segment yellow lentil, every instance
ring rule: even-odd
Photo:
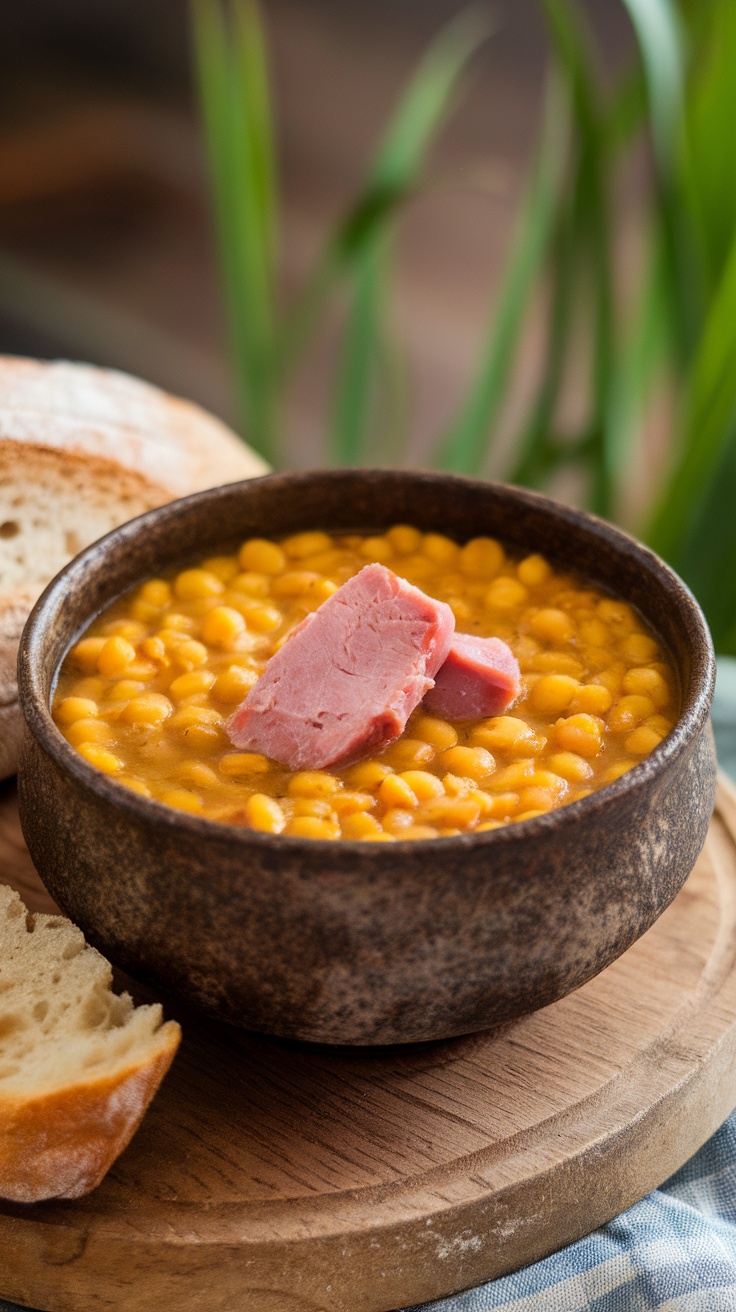
[[[208,613],[204,619],[202,626],[202,638],[207,645],[229,648],[233,645],[245,630],[245,622],[241,614],[235,609],[225,606],[217,606]]]
[[[654,729],[645,725],[640,725],[627,736],[624,746],[627,752],[637,755],[645,755],[651,753],[661,742],[662,736]]]
[[[213,694],[217,699],[231,705],[240,704],[254,685],[258,677],[255,670],[233,665],[225,669],[214,681]]]
[[[593,767],[587,759],[572,752],[567,751],[553,754],[548,760],[549,768],[562,778],[570,782],[580,782],[592,777],[594,773]]]
[[[639,694],[631,694],[620,697],[614,704],[608,716],[608,727],[615,732],[632,728],[654,713],[655,705],[650,698]]]
[[[203,563],[203,569],[219,578],[225,584],[229,583],[239,572],[239,567],[237,562],[232,556],[217,556],[206,559]]]
[[[386,750],[385,757],[386,761],[400,771],[420,766],[429,763],[435,755],[435,749],[431,744],[412,737],[406,737],[398,740]]]
[[[448,722],[424,715],[420,712],[414,720],[414,730],[416,738],[438,749],[444,749],[455,745],[458,740],[458,731]]]
[[[174,581],[174,592],[178,600],[185,601],[191,601],[208,597],[217,596],[224,591],[224,585],[221,579],[204,569],[188,569],[177,575]]]
[[[278,628],[282,621],[281,613],[274,606],[255,606],[247,612],[247,627],[259,633],[266,633]]]
[[[599,716],[605,715],[613,703],[613,693],[602,684],[587,684],[578,688],[573,697],[570,704],[572,710],[576,712],[585,712]]]
[[[108,691],[108,696],[111,701],[116,702],[126,702],[130,700],[139,693],[145,691],[146,686],[144,682],[130,679],[126,679],[116,682]]]
[[[495,610],[510,611],[516,609],[524,603],[528,595],[527,589],[516,579],[509,577],[498,577],[490,586],[485,595],[486,606]]]
[[[206,646],[200,642],[192,639],[177,642],[173,649],[172,655],[177,667],[187,672],[201,666],[206,662],[208,654]]]
[[[460,550],[457,544],[447,537],[436,533],[427,533],[424,538],[423,549],[429,560],[440,566],[447,566],[455,562],[459,555]]]
[[[443,784],[437,776],[427,771],[411,770],[405,772],[399,777],[409,788],[417,801],[424,802],[433,797],[441,796],[443,792]],[[381,787],[388,783],[393,776],[389,776]]]
[[[171,585],[168,581],[161,579],[151,579],[141,586],[138,596],[142,600],[158,608],[162,609],[170,604],[172,595]]]
[[[311,531],[293,535],[285,540],[281,545],[287,556],[298,559],[302,559],[318,552],[329,550],[333,545],[332,539],[327,533],[320,531]]]
[[[348,769],[346,776],[346,781],[350,786],[360,789],[368,789],[377,788],[386,776],[393,773],[393,769],[380,761],[364,761]]]
[[[458,773],[478,781],[482,781],[494,770],[495,764],[494,758],[486,748],[480,747],[455,746],[446,750],[442,755],[441,762],[443,768],[454,773]]]
[[[636,667],[627,671],[624,676],[622,686],[625,693],[630,694],[639,694],[648,696],[657,708],[664,708],[670,701],[670,692],[665,678],[657,669],[650,667]]]
[[[360,553],[368,561],[382,563],[388,563],[394,559],[394,549],[388,538],[375,536],[364,539],[359,548]]]
[[[77,696],[66,698],[59,703],[56,713],[57,721],[65,725],[70,725],[76,721],[96,716],[98,710],[96,702],[86,698]]]
[[[198,761],[187,761],[181,767],[178,777],[179,781],[194,788],[217,788],[219,784],[218,776],[210,766]]]
[[[238,555],[238,564],[241,571],[264,575],[278,575],[283,571],[286,565],[286,556],[283,550],[277,545],[268,539],[249,539],[242,547]]]
[[[216,677],[213,672],[206,670],[197,670],[177,677],[173,680],[168,689],[169,695],[177,701],[199,694],[207,692],[216,683]]]
[[[550,576],[552,571],[550,566],[543,556],[534,554],[521,561],[517,568],[517,575],[522,584],[528,587],[533,587],[544,583]]]
[[[406,525],[397,525],[388,531],[386,537],[394,550],[400,554],[405,555],[418,551],[421,545],[422,535],[416,528]]]
[[[87,762],[106,774],[115,774],[123,769],[123,763],[117,756],[94,743],[85,742],[78,746],[79,753]]]
[[[570,643],[574,635],[574,624],[570,617],[565,611],[555,608],[546,608],[538,611],[530,620],[530,629],[538,637],[549,643],[560,645]]]
[[[190,790],[182,788],[171,788],[163,791],[157,799],[168,805],[186,812],[199,813],[203,811],[203,800]]]
[[[245,752],[231,752],[224,756],[220,762],[220,769],[223,775],[229,778],[234,778],[256,774],[270,773],[271,767],[268,758],[259,753]]]
[[[341,822],[342,836],[347,839],[363,839],[381,834],[381,827],[375,817],[364,812],[351,812],[343,816]]]
[[[120,674],[135,661],[136,653],[135,647],[126,639],[120,636],[115,636],[108,639],[104,644],[99,654],[97,664],[100,674],[106,677],[116,676]]]
[[[380,803],[388,808],[397,807],[413,808],[419,804],[417,796],[411,787],[402,776],[393,774],[386,777],[378,788],[378,799]]]
[[[160,725],[173,713],[173,707],[168,698],[161,694],[151,693],[146,693],[130,700],[122,711],[121,718],[131,725]]]
[[[538,712],[558,713],[567,708],[580,689],[580,683],[569,675],[561,674],[549,674],[541,677],[534,685],[531,695],[531,704]]]
[[[78,748],[85,744],[109,744],[115,741],[116,736],[111,725],[103,720],[94,718],[78,719],[66,729],[67,740],[74,746]]]
[[[402,829],[411,825],[415,822],[414,813],[411,809],[400,807],[393,807],[384,812],[382,821],[384,829],[391,833],[395,833]]]
[[[341,817],[354,812],[362,812],[371,810],[375,804],[375,799],[371,794],[351,791],[345,791],[332,794],[330,801],[333,811]]]
[[[274,833],[279,833],[283,830],[285,823],[284,813],[280,805],[274,798],[262,793],[255,793],[250,796],[245,803],[244,812],[247,823],[252,828],[263,832]]]
[[[270,592],[270,581],[266,574],[246,571],[237,575],[229,582],[229,592],[243,593],[252,598],[266,598]]]
[[[589,714],[581,713],[559,720],[555,727],[556,741],[563,750],[571,751],[587,759],[596,756],[601,752],[603,745],[602,739],[604,727],[602,720]]]
[[[140,780],[124,775],[117,775],[117,782],[127,788],[131,791],[145,797],[150,798],[152,794],[147,785]]]
[[[288,788],[289,795],[296,797],[323,798],[329,796],[340,788],[340,781],[333,775],[319,771],[304,771],[293,774],[289,781]]]
[[[505,558],[503,549],[497,541],[489,538],[480,537],[471,540],[461,550],[459,556],[459,565],[461,570],[472,578],[490,579],[500,570],[504,563]]]

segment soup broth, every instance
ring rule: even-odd
[[[60,670],[52,713],[63,735],[89,763],[140,795],[213,820],[304,838],[386,841],[425,839],[487,830],[540,815],[579,799],[617,779],[653,751],[678,718],[676,671],[659,641],[629,604],[611,597],[574,574],[556,570],[538,553],[515,559],[495,540],[485,536],[461,545],[442,535],[398,524],[383,534],[370,536],[302,532],[279,541],[248,539],[237,552],[204,559],[198,566],[147,581],[108,607],[71,649]],[[452,608],[458,632],[503,639],[515,654],[522,673],[522,694],[507,714],[487,719],[444,721],[418,707],[401,736],[378,753],[344,767],[294,772],[255,752],[234,751],[225,724],[294,627],[369,562],[378,562]]]

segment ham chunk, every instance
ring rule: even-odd
[[[512,651],[502,640],[455,633],[446,661],[435,677],[435,683],[425,696],[424,704],[431,712],[444,718],[457,719],[493,716],[503,713],[520,694],[520,670]]]
[[[268,663],[260,679],[228,722],[228,734],[235,748],[258,751],[295,770],[324,767],[367,754],[399,736],[448,655],[454,631],[454,617],[448,605],[432,599],[380,564],[369,564],[341,587],[295,631]]]

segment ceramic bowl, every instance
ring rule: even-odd
[[[644,932],[675,897],[702,850],[714,802],[716,766],[709,716],[715,663],[707,627],[695,600],[677,576],[648,550],[608,524],[523,490],[445,475],[374,470],[285,474],[211,490],[154,510],[107,535],[76,558],[54,579],[33,611],[22,639],[19,662],[20,696],[26,724],[19,780],[21,822],[31,855],[51,895],[97,947],[129,973],[228,1022],[286,1037],[340,1044],[395,1044],[456,1036],[499,1024],[556,1000],[593,977]],[[481,834],[393,844],[318,841],[270,835],[215,823],[137,796],[87,764],[59,733],[48,712],[56,673],[68,648],[96,614],[129,586],[255,535],[277,536],[306,528],[377,531],[397,521],[443,532],[461,541],[483,533],[498,537],[514,552],[542,551],[553,563],[576,570],[637,607],[668,648],[680,674],[682,712],[675,728],[653,753],[615,783],[560,810]]]

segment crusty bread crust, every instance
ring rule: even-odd
[[[94,1190],[133,1136],[172,1061],[182,1036],[178,1024],[169,1020],[160,1028],[158,1050],[144,1062],[134,1064],[112,1077],[84,1081],[34,1099],[0,1095],[0,1197],[20,1203],[31,1203],[52,1198],[74,1199]]]
[[[93,1190],[131,1138],[170,1065],[180,1041],[180,1027],[174,1020],[162,1024],[160,1004],[135,1007],[129,995],[113,993],[111,964],[85,941],[82,931],[61,915],[29,914],[18,893],[6,885],[0,886],[0,1196],[23,1204],[50,1198],[74,1198]]]
[[[267,474],[268,466],[223,423],[192,402],[170,395],[148,383],[118,371],[64,361],[45,362],[0,355],[0,435],[21,442],[39,443],[108,458],[142,473],[177,497],[220,484]]]

